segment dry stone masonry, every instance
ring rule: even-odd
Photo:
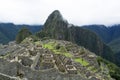
[[[19,44],[19,45],[14,42],[9,43],[8,45],[2,46],[1,44],[0,49],[0,50],[2,53],[1,57],[0,58],[0,79],[3,78],[3,80],[114,80],[108,75],[109,71],[106,66],[104,69],[104,65],[105,66],[102,62],[100,67],[96,60],[97,56],[96,55],[83,48],[69,42],[60,40],[51,40],[33,42],[33,40],[28,38],[27,37],[26,42],[24,39],[23,43]]]

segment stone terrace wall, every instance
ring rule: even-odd
[[[54,68],[54,69],[43,70],[39,71],[30,69],[32,68],[26,67],[17,62],[15,62],[9,63],[9,62],[5,60],[0,58],[0,73],[3,73],[9,75],[13,77],[18,77],[18,71],[22,72],[21,75],[22,73],[23,77],[28,79],[29,80],[88,80],[86,79],[85,79],[78,75],[65,74],[59,73],[59,71],[58,70]],[[7,76],[5,80],[14,80],[12,79],[7,79]],[[5,77],[0,75],[0,77],[4,79],[4,78]],[[2,80],[1,78],[0,80]]]

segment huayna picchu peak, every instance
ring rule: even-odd
[[[56,10],[52,12],[49,17],[48,20],[52,21],[53,20],[63,20],[63,18],[61,14],[58,10]]]
[[[46,21],[44,25],[44,28],[50,28],[50,26],[53,28],[55,27],[57,27],[57,24],[60,24],[63,23],[63,22],[67,24],[67,21],[65,19],[64,20],[61,14],[58,10],[53,11],[52,13],[48,16],[48,19]],[[50,25],[50,23],[53,23],[53,25],[52,24]],[[61,27],[63,27],[62,25]],[[56,24],[56,23],[58,23]],[[54,23],[53,22],[54,22]]]

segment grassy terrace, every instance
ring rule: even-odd
[[[56,54],[61,54],[67,57],[70,57],[71,58],[72,56],[73,55],[68,52],[67,51],[65,48],[66,47],[60,46],[60,49],[56,49],[56,47],[57,43],[55,42],[48,42],[50,43],[43,44],[43,47],[51,50]]]
[[[60,47],[61,48],[57,49],[56,50],[57,42],[54,41],[54,42],[43,43],[42,46],[47,49],[49,49],[55,53],[53,54],[61,54],[67,57],[72,58],[73,58],[73,55],[71,53],[67,52],[66,48],[64,46],[60,46]],[[81,58],[74,58],[74,61],[79,63],[84,66],[86,66],[90,64],[85,60]],[[38,42],[35,43],[38,44]]]
[[[74,61],[79,63],[84,66],[90,65],[89,64],[89,63],[83,59],[81,58],[78,58],[74,59]]]

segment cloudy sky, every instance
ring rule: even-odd
[[[67,19],[69,23],[72,23],[76,25],[80,25],[97,24],[101,24],[108,25],[115,24],[119,23],[120,25],[120,0],[0,0],[0,22],[12,22],[16,24],[44,24],[45,21],[50,13],[55,10],[59,10],[65,19]]]

